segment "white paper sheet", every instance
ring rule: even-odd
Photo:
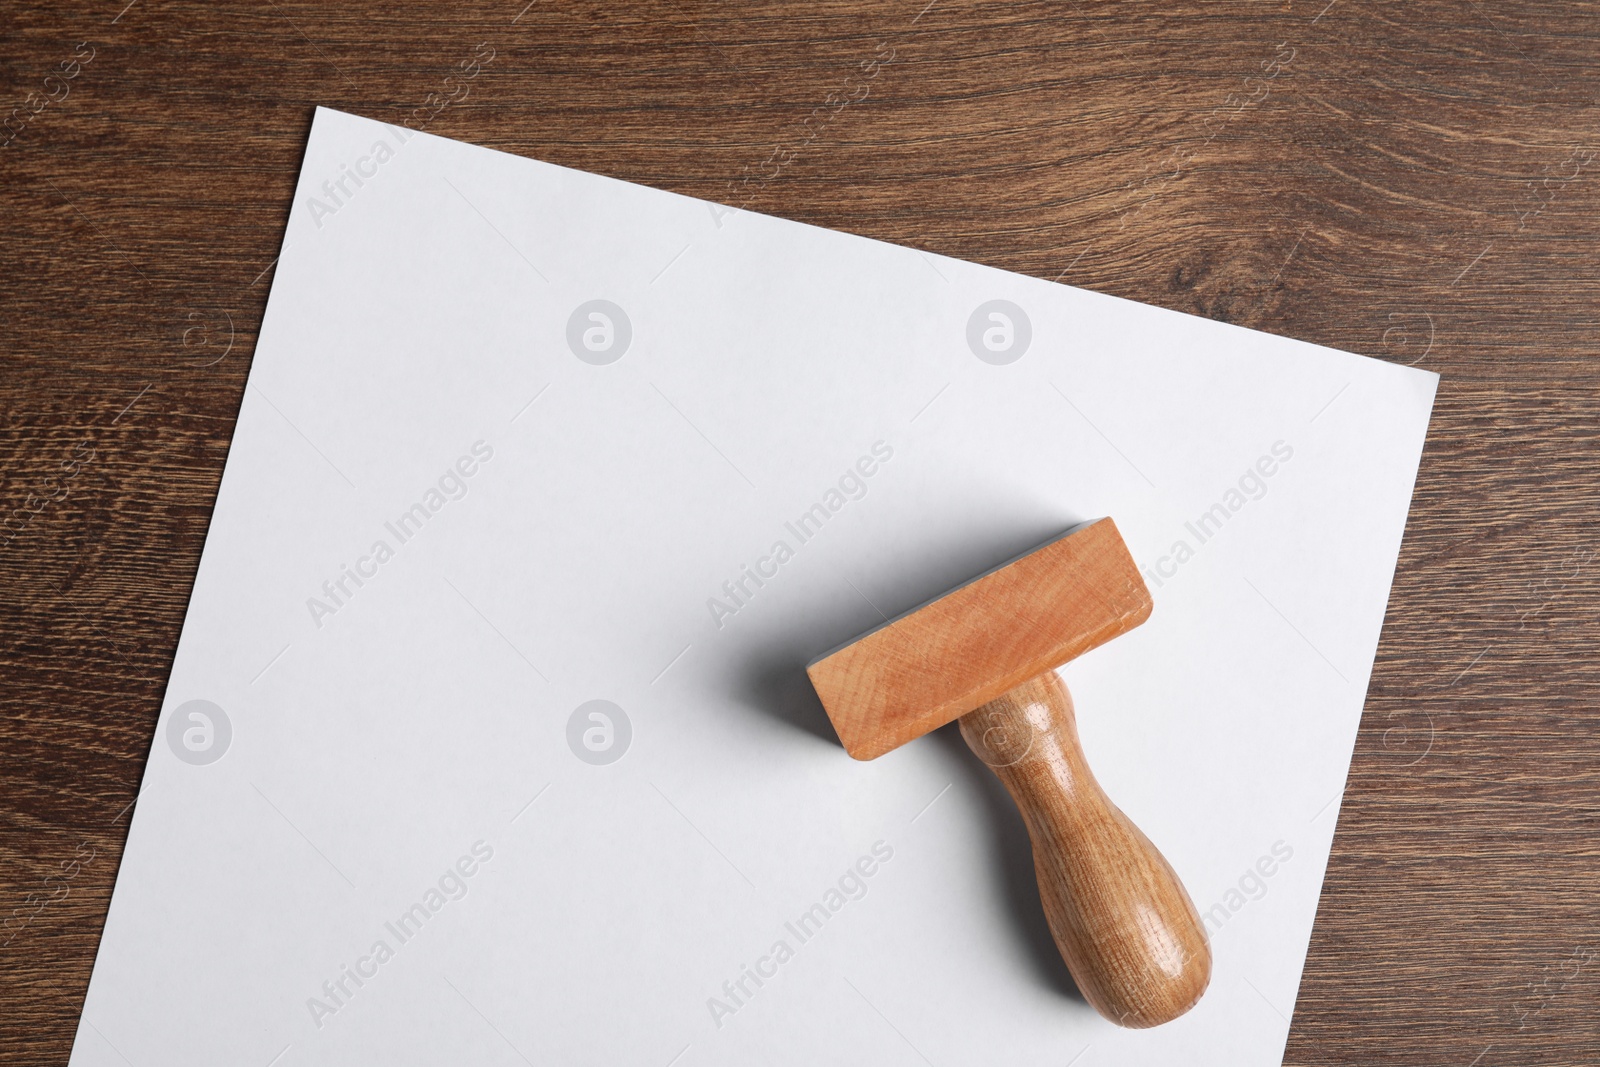
[[[1275,1064],[1280,1063],[1436,384],[1436,375],[318,110],[231,450],[73,1052],[73,1065],[716,1064]],[[1191,1014],[1150,1032],[1118,1030],[1075,997],[1043,924],[1022,825],[998,783],[948,728],[867,764],[845,756],[801,669],[816,653],[1089,517],[1114,516],[1149,579],[1156,607],[1150,623],[1065,667],[1088,757],[1109,793],[1163,850],[1208,918],[1216,962],[1210,991]]]

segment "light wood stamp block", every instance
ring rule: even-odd
[[[1210,981],[1211,957],[1203,927],[1183,885],[1164,857],[1100,789],[1079,747],[1071,698],[1053,669],[1146,621],[1152,608],[1150,595],[1113,521],[1104,518],[1084,525],[814,661],[807,672],[848,753],[869,760],[958,718],[967,745],[995,771],[1016,801],[1029,831],[1043,906],[1057,946],[1084,997],[1106,1017],[1126,1027],[1149,1027],[1172,1020],[1194,1006]]]

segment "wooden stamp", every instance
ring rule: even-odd
[[[1210,980],[1211,955],[1202,923],[1183,885],[1161,853],[1100,789],[1079,747],[1071,698],[1053,669],[1146,621],[1152,608],[1151,597],[1113,521],[1102,519],[1083,525],[812,662],[807,672],[848,753],[869,760],[956,719],[969,746],[999,776],[1018,805],[1030,834],[1041,898],[1054,939],[1081,993],[1101,1014],[1125,1027],[1150,1027],[1172,1020],[1196,1004]]]

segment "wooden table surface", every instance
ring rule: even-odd
[[[1600,1061],[1600,665],[1596,637],[1600,463],[1600,8],[1592,3],[1485,4],[1474,0],[1126,0],[904,0],[377,3],[33,2],[8,3],[0,43],[0,213],[0,504],[0,754],[0,1060],[65,1063],[241,396],[313,109],[319,103],[505,150],[1439,371],[1443,378],[1289,1043],[1288,1064],[1594,1064]]]

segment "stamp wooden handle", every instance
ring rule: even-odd
[[[1210,949],[1200,919],[1180,880],[1160,852],[1102,791],[1080,751],[1070,694],[1054,672],[1049,672],[960,717],[960,729],[970,748],[994,770],[1019,806],[1030,836],[1042,902],[1053,937],[1081,993],[1101,1014],[1120,1025],[1139,1028],[1159,1025],[1182,1015],[1197,1002],[1211,979]]]

